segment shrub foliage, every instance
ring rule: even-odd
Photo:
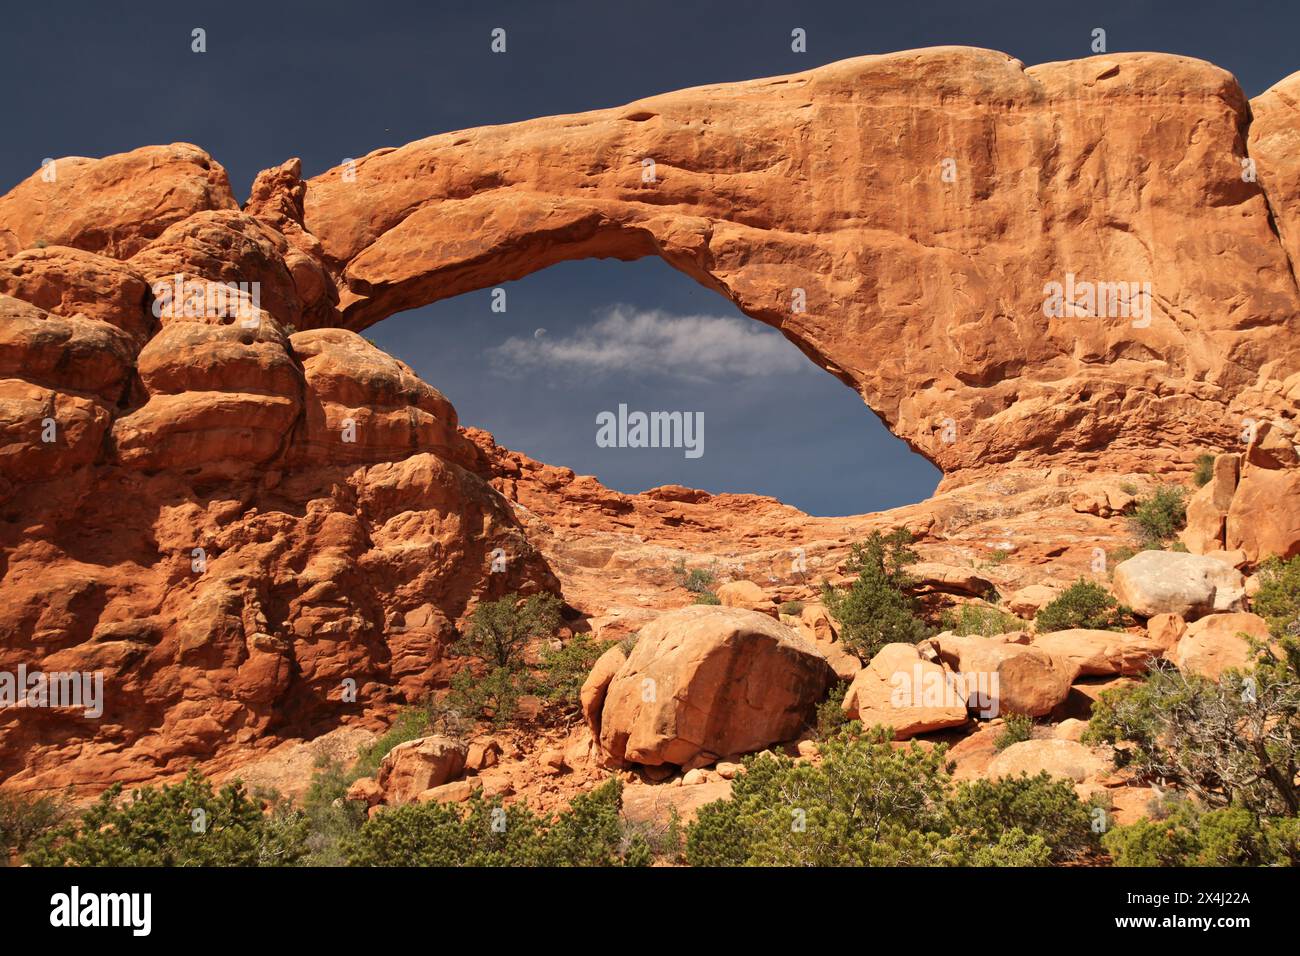
[[[551,818],[541,818],[519,803],[504,807],[498,798],[487,801],[476,793],[465,805],[431,803],[406,805],[386,810],[365,822],[345,847],[345,857],[351,866],[596,866],[647,865],[653,856],[647,841],[639,834],[625,840],[625,828],[620,818],[622,783],[616,778],[575,799],[567,810]]]
[[[1122,631],[1132,615],[1131,609],[1121,605],[1111,593],[1096,583],[1081,578],[1037,612],[1035,619],[1038,631],[1043,633],[1076,628]]]
[[[1117,743],[1116,759],[1144,779],[1159,780],[1192,798],[1177,800],[1162,818],[1120,827],[1107,834],[1104,845],[1121,865],[1247,865],[1300,863],[1300,645],[1296,635],[1300,618],[1300,559],[1267,562],[1259,572],[1261,584],[1253,608],[1268,622],[1273,643],[1267,647],[1256,641],[1257,662],[1246,671],[1228,670],[1216,681],[1167,666],[1155,667],[1141,685],[1104,692],[1096,703],[1085,741]]]
[[[973,635],[989,637],[1022,629],[1026,626],[1026,622],[1012,614],[998,608],[975,604],[963,604],[957,609],[944,612],[939,626],[961,636]]]
[[[929,635],[929,628],[920,616],[917,601],[907,592],[915,583],[905,569],[919,558],[910,547],[912,536],[905,528],[886,535],[874,530],[865,541],[853,545],[845,568],[858,579],[846,588],[835,588],[826,583],[823,587],[823,601],[840,626],[840,640],[864,660],[870,660],[883,645],[892,642],[915,643]]]
[[[1019,714],[1009,714],[1005,719],[1002,729],[994,740],[995,749],[999,752],[1016,743],[1032,739],[1033,725],[1033,719],[1027,715]]]
[[[855,721],[821,745],[822,761],[816,766],[769,753],[745,759],[746,772],[734,779],[732,799],[705,806],[688,829],[686,855],[690,865],[754,865],[809,866],[1043,865],[1076,857],[1095,846],[1088,810],[1068,784],[1043,775],[953,786],[945,766],[946,748],[893,747],[891,731],[878,727],[865,734]]]
[[[1215,460],[1215,455],[1208,453],[1202,453],[1196,457],[1192,480],[1196,487],[1203,487],[1212,479]]]
[[[1136,867],[1177,866],[1300,866],[1300,817],[1261,818],[1241,807],[1202,810],[1188,800],[1176,800],[1164,815],[1113,829],[1104,835],[1102,843],[1116,865]]]
[[[306,853],[306,822],[301,813],[277,806],[265,813],[260,803],[250,798],[238,782],[217,790],[195,769],[181,783],[133,790],[129,800],[121,800],[121,785],[114,786],[77,820],[63,824],[38,839],[23,861],[35,866],[277,866],[297,864]]]
[[[63,796],[47,796],[35,797],[0,792],[0,865],[4,865],[9,854],[25,852],[38,838],[54,829],[67,820],[72,813],[68,799]]]
[[[1163,485],[1155,489],[1150,495],[1137,499],[1130,521],[1133,529],[1143,548],[1159,549],[1186,526],[1186,489],[1176,485]]]

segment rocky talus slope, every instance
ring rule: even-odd
[[[675,92],[608,110],[432,136],[305,179],[296,159],[260,173],[242,207],[217,161],[194,145],[151,146],[103,159],[61,158],[0,197],[0,670],[103,671],[107,685],[102,718],[72,708],[0,709],[0,779],[33,792],[163,779],[198,763],[213,771],[301,787],[308,739],[359,740],[455,672],[445,651],[476,604],[509,592],[560,591],[571,608],[568,629],[697,645],[728,674],[728,641],[758,642],[766,673],[801,675],[772,700],[793,715],[835,675],[853,682],[855,713],[880,715],[880,688],[904,658],[865,662],[846,654],[817,599],[821,579],[838,579],[850,544],[873,530],[907,526],[917,537],[921,590],[934,601],[976,601],[995,588],[1025,618],[1080,575],[1109,580],[1097,557],[1130,542],[1126,510],[1160,480],[1184,480],[1198,454],[1218,455],[1214,479],[1192,499],[1185,545],[1224,570],[1207,599],[1203,566],[1156,569],[1182,583],[1126,635],[1012,633],[978,647],[941,636],[914,653],[919,666],[997,671],[1058,736],[994,756],[989,728],[952,713],[908,713],[905,731],[958,738],[959,774],[1046,762],[1092,787],[1105,776],[1074,738],[1098,686],[1127,678],[1154,652],[1210,671],[1237,652],[1226,616],[1248,613],[1248,575],[1263,557],[1300,551],[1296,416],[1300,399],[1300,157],[1296,75],[1249,102],[1229,74],[1205,62],[1158,54],[1111,55],[1028,68],[999,52],[946,47],[850,60],[791,76]],[[815,519],[772,499],[666,487],[631,496],[509,450],[459,421],[448,399],[358,333],[393,313],[506,281],[570,258],[659,256],[786,336],[946,473],[934,498],[890,513]],[[662,778],[683,771],[712,788],[669,787],[683,807],[726,789],[728,742],[743,750],[797,735],[793,717],[739,714],[753,702],[707,668],[687,669],[647,646],[597,668],[584,725],[480,740],[457,759],[432,744],[395,757],[367,799],[432,790],[469,770],[486,787],[549,805],[615,768]],[[1044,314],[1045,288],[1067,281],[1151,284],[1134,315]],[[636,708],[616,690],[664,674],[724,711],[695,726]],[[653,623],[693,599],[671,569],[679,559],[718,574],[725,611]],[[257,284],[257,303],[230,300],[225,283]],[[799,619],[776,610],[787,599],[807,603]],[[632,809],[662,799],[629,789]]]

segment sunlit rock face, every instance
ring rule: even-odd
[[[227,769],[280,742],[351,722],[380,727],[397,703],[421,698],[456,670],[445,649],[478,600],[553,589],[614,635],[682,602],[666,569],[683,548],[730,558],[747,548],[781,598],[804,597],[788,580],[794,547],[828,571],[867,528],[908,522],[934,549],[958,536],[1019,537],[997,583],[1004,591],[1041,583],[1029,570],[1050,560],[1083,561],[1117,519],[1067,505],[1073,484],[1092,474],[1174,473],[1199,452],[1239,447],[1246,418],[1295,428],[1299,304],[1292,262],[1300,236],[1300,172],[1292,79],[1248,104],[1230,75],[1202,61],[1146,53],[1031,67],[992,51],[945,48],[847,60],[799,75],[669,93],[613,109],[434,136],[304,180],[296,159],[261,173],[241,208],[219,163],[195,145],[150,146],[102,159],[55,159],[0,199],[0,671],[102,673],[102,714],[84,706],[0,708],[0,777],[29,790],[158,779],[197,762]],[[666,488],[630,497],[499,447],[485,434],[463,429],[446,397],[357,334],[390,314],[576,258],[660,256],[781,332],[860,395],[894,432],[946,471],[934,502],[864,519],[811,519],[771,499]],[[1258,477],[1245,476],[1223,527],[1245,528]],[[926,554],[962,567],[969,555]]]
[[[1297,292],[1287,241],[1298,241],[1294,100],[1280,87],[1261,96],[1257,120],[1232,75],[1203,61],[1161,54],[1110,55],[1028,68],[994,51],[952,47],[857,58],[796,75],[672,92],[613,109],[451,133],[380,151],[307,181],[304,218],[337,281],[342,323],[358,330],[398,310],[502,282],[569,258],[660,256],[784,333],[820,365],[854,388],[894,432],[945,470],[950,485],[992,465],[1015,461],[1177,461],[1188,447],[1236,443],[1242,420],[1274,401],[1278,384],[1297,369]]]

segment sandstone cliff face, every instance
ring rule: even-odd
[[[1245,417],[1295,428],[1300,309],[1293,269],[1300,234],[1294,77],[1248,105],[1230,75],[1198,60],[1138,53],[1029,68],[992,51],[949,48],[851,60],[787,77],[678,92],[610,110],[436,136],[303,181],[297,160],[261,173],[241,210],[218,163],[194,145],[148,147],[102,159],[61,159],[0,197],[0,563],[0,670],[103,670],[108,683],[102,719],[72,709],[0,710],[0,774],[25,789],[156,779],[200,760],[234,760],[288,737],[374,717],[395,701],[419,697],[447,675],[440,653],[473,602],[513,590],[556,589],[610,635],[631,631],[675,592],[669,562],[692,551],[758,568],[779,588],[830,568],[866,529],[907,524],[922,535],[926,560],[961,565],[1010,539],[1016,556],[994,575],[1003,591],[1041,582],[1050,561],[1065,579],[1119,538],[1108,512],[1071,505],[1071,492],[1099,474],[1176,472],[1201,451],[1237,445]],[[946,470],[944,494],[888,515],[815,520],[770,499],[665,488],[632,497],[496,446],[487,434],[462,428],[444,396],[356,333],[392,313],[585,255],[628,258],[655,254],[718,291],[857,390],[894,431]],[[1045,284],[1078,280],[1151,283],[1151,321],[1043,313]],[[229,296],[225,283],[257,283],[258,302]],[[791,575],[792,553],[815,566]]]
[[[161,776],[188,765],[375,714],[394,701],[418,698],[447,674],[441,656],[458,620],[477,599],[556,585],[545,563],[528,544],[511,506],[486,483],[488,461],[462,434],[450,402],[405,366],[345,329],[293,330],[332,308],[334,291],[294,216],[293,189],[267,222],[237,210],[220,166],[194,147],[154,147],[98,161],[59,161],[54,183],[33,178],[0,201],[7,239],[25,248],[0,265],[0,607],[0,671],[104,672],[104,714],[87,718],[84,708],[0,709],[0,774],[28,790],[71,783],[89,789]],[[206,292],[228,282],[257,282],[261,300],[212,309]],[[278,174],[301,182],[283,168],[258,179],[264,210]],[[507,556],[504,571],[489,573],[494,552]],[[179,307],[193,289],[203,308]]]

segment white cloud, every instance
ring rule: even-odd
[[[643,311],[616,304],[599,320],[562,335],[523,338],[513,337],[487,351],[494,368],[507,373],[541,369],[579,374],[589,378],[616,375],[657,375],[695,381],[725,381],[730,379],[796,373],[814,368],[813,364],[778,332],[749,319],[712,316],[674,316],[658,310]]]

